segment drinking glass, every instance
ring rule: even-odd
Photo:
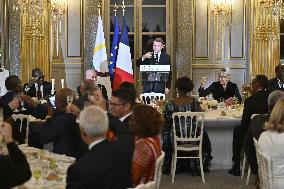
[[[38,181],[42,176],[42,169],[41,165],[39,161],[35,162],[32,166],[32,174],[33,176],[36,180],[37,183]]]
[[[73,101],[73,95],[69,95],[71,96],[67,96],[67,101],[68,105],[71,105]]]

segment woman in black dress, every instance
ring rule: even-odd
[[[239,90],[236,84],[230,81],[231,76],[230,69],[228,68],[222,68],[219,72],[218,77],[219,75],[219,81],[213,82],[208,88],[204,89],[204,85],[206,81],[205,79],[202,79],[200,88],[198,90],[200,98],[201,97],[205,97],[211,93],[212,93],[214,99],[220,101],[221,98],[224,98],[224,100],[229,99],[227,98],[233,97],[235,96],[238,100],[240,102],[242,101],[241,94],[240,96]]]
[[[185,112],[187,111],[196,112],[200,111],[200,107],[197,99],[189,95],[192,90],[194,86],[192,81],[187,77],[178,78],[175,86],[178,93],[178,97],[173,100],[169,101],[165,106],[165,114],[164,112],[165,120],[165,125],[162,134],[163,139],[163,143],[162,148],[165,153],[165,157],[163,169],[163,174],[169,174],[171,169],[172,153],[173,149],[173,145],[172,126],[173,128],[172,114],[175,112]],[[202,143],[204,171],[208,171],[208,166],[212,158],[211,153],[211,144],[208,135],[206,131],[203,132],[203,145]],[[184,159],[178,159],[177,164],[177,172],[191,171],[194,175],[197,171],[197,164],[194,160]]]

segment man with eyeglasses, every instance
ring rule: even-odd
[[[85,76],[85,80],[94,80],[102,92],[102,94],[105,100],[108,100],[108,97],[106,87],[104,85],[98,84],[97,79],[97,75],[96,71],[92,69],[88,69],[87,71],[86,69]],[[77,91],[80,97],[82,94],[82,85],[81,85],[77,87]]]

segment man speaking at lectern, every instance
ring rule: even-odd
[[[163,74],[155,72],[143,72],[142,75],[142,79],[143,93],[148,93],[152,92],[159,93],[163,93],[168,94],[171,86],[172,75],[171,71],[167,74]],[[140,65],[171,65],[170,56],[167,54],[161,51],[162,50],[164,46],[163,41],[161,38],[156,38],[153,42],[153,51],[148,52],[142,56],[142,57],[137,60],[136,64],[139,68]]]

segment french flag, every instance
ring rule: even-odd
[[[113,86],[113,90],[115,90],[119,88],[120,84],[126,81],[129,82],[134,83],[133,71],[131,57],[129,42],[127,26],[126,21],[124,15],[123,18],[123,26],[122,30],[121,35],[118,52],[116,66],[114,75]]]

